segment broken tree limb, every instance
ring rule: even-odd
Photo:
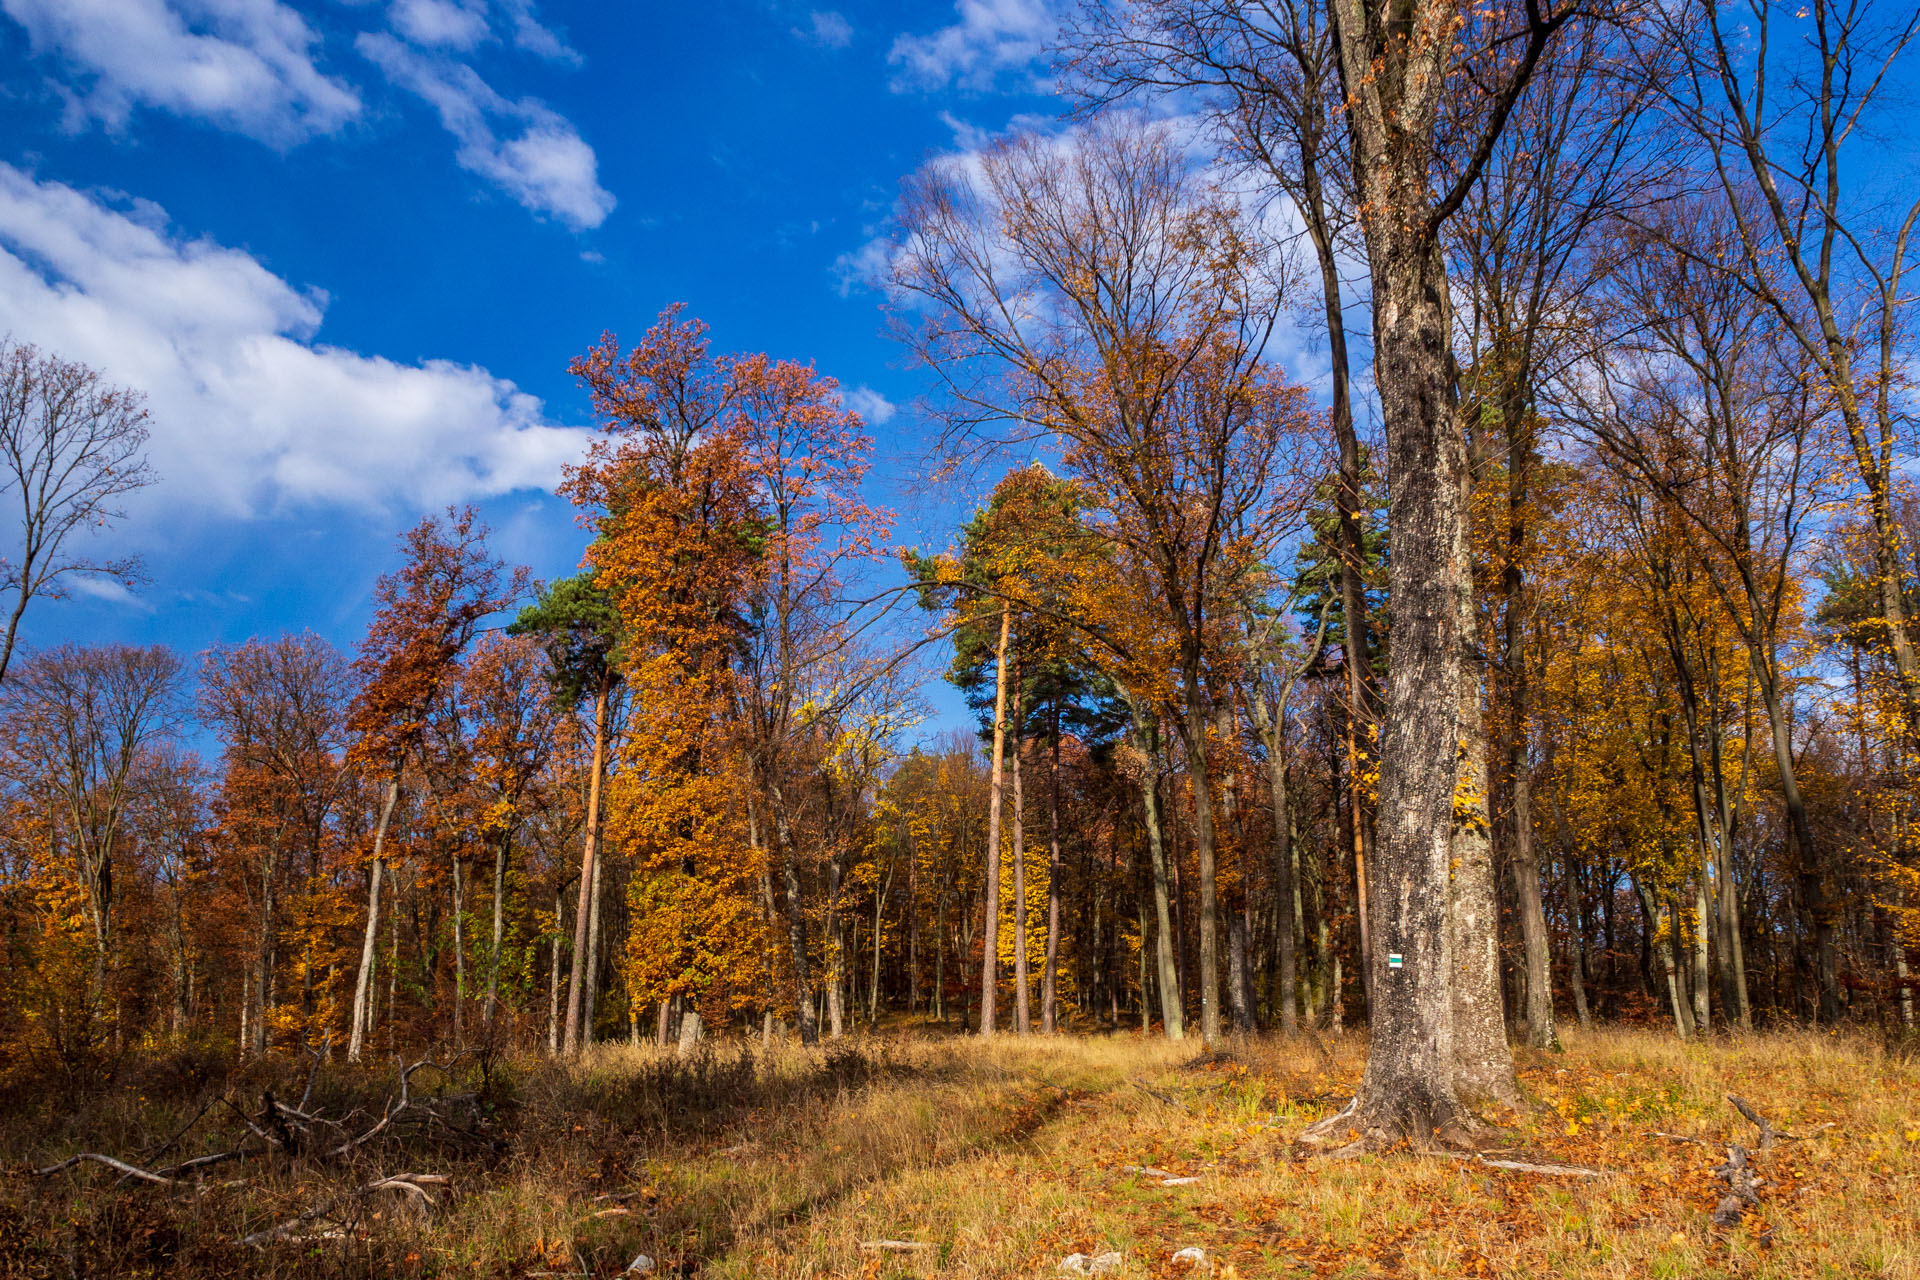
[[[91,1152],[81,1152],[50,1166],[32,1170],[34,1176],[49,1176],[64,1171],[84,1162],[97,1163],[114,1170],[126,1176],[157,1185],[179,1185],[178,1179],[141,1168],[107,1155]]]
[[[379,1178],[273,1226],[240,1238],[240,1244],[258,1247],[288,1237],[307,1224],[329,1219],[343,1206],[379,1192],[400,1191],[430,1210],[436,1204],[429,1189],[451,1189],[450,1181],[445,1175],[402,1173]]]
[[[1758,1150],[1765,1151],[1770,1149],[1778,1134],[1771,1122],[1765,1117],[1761,1115],[1744,1099],[1736,1095],[1728,1094],[1727,1099],[1742,1116],[1755,1125],[1759,1132]]]
[[[1824,1130],[1836,1127],[1835,1122],[1826,1122],[1803,1134],[1794,1134],[1777,1128],[1746,1101],[1739,1096],[1728,1094],[1727,1099],[1743,1117],[1756,1126],[1760,1133],[1758,1150],[1767,1151],[1775,1141],[1806,1141]]]
[[[1721,1199],[1710,1217],[1716,1226],[1727,1227],[1738,1225],[1747,1207],[1757,1207],[1760,1202],[1757,1193],[1759,1182],[1752,1169],[1746,1148],[1738,1143],[1727,1146],[1727,1162],[1713,1170],[1715,1176],[1728,1183],[1729,1193]]]
[[[1476,1154],[1475,1162],[1487,1167],[1544,1176],[1587,1177],[1595,1178],[1613,1176],[1609,1171],[1581,1166],[1552,1163],[1533,1163],[1515,1160],[1491,1159]]]

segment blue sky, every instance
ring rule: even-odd
[[[308,627],[349,648],[365,626],[372,580],[392,564],[395,535],[425,511],[472,499],[495,525],[497,550],[547,578],[573,569],[583,537],[551,486],[584,443],[585,403],[564,368],[607,327],[632,341],[667,303],[681,301],[712,326],[716,347],[815,361],[867,414],[879,456],[878,487],[889,492],[921,447],[911,406],[921,382],[884,334],[876,295],[850,281],[887,215],[900,179],[926,157],[1023,115],[1057,116],[1037,55],[1053,27],[1043,0],[815,5],[774,0],[595,3],[524,0],[0,0],[0,332],[85,362],[149,395],[159,485],[137,498],[113,548],[142,554],[152,580],[131,596],[99,583],[29,613],[27,642],[167,642],[190,654],[214,642]],[[941,543],[969,494],[924,506],[897,495],[900,541]]]

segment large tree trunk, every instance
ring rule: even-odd
[[[1406,1135],[1422,1140],[1467,1120],[1458,1092],[1453,1008],[1456,965],[1449,929],[1454,785],[1459,732],[1462,597],[1468,588],[1460,498],[1463,457],[1448,394],[1444,272],[1424,225],[1408,226],[1411,212],[1427,208],[1425,152],[1420,165],[1383,165],[1362,196],[1382,209],[1367,222],[1376,318],[1376,377],[1384,418],[1390,491],[1390,595],[1393,610],[1370,901],[1371,1040],[1367,1067],[1351,1114],[1338,1122],[1375,1141]],[[1342,24],[1368,22],[1357,1],[1341,2]],[[1349,71],[1350,85],[1372,75],[1370,56]]]
[[[1184,676],[1184,721],[1189,777],[1194,807],[1196,860],[1199,879],[1199,977],[1202,1038],[1211,1046],[1221,1037],[1219,952],[1216,875],[1217,836],[1213,817],[1211,771],[1207,755],[1206,711],[1197,658],[1190,656]]]
[[[370,999],[380,912],[381,885],[384,878],[384,844],[399,795],[399,770],[397,766],[394,775],[389,779],[387,792],[376,827],[368,893],[368,911],[351,1015],[348,1054],[348,1061],[360,1061],[371,1023]]]
[[[576,914],[573,955],[562,1052],[571,1056],[583,1046],[581,1029],[589,968],[594,962],[590,944],[590,930],[593,914],[593,896],[596,882],[601,781],[603,776],[610,680],[603,676],[596,694],[593,728],[593,744],[578,904]],[[584,1017],[591,1020],[592,1009],[584,1010]]]
[[[1008,674],[1007,665],[1011,620],[1010,606],[1003,602],[996,654],[996,682],[994,736],[989,803],[982,969],[980,1035],[989,1038],[995,1031],[995,1003],[997,991],[997,941],[1000,904],[1000,874],[1004,755],[1005,751]]]
[[[1456,804],[1466,811],[1457,815],[1453,838],[1454,863],[1449,908],[1455,978],[1453,1008],[1457,1090],[1462,1100],[1516,1103],[1519,1097],[1506,1035],[1498,953],[1499,923],[1487,795],[1486,747],[1480,689],[1472,663],[1462,661],[1460,774]]]
[[[1167,862],[1159,788],[1158,755],[1139,709],[1136,705],[1133,726],[1133,735],[1142,760],[1141,789],[1151,868],[1156,933],[1155,950],[1156,982],[1160,998],[1164,1032],[1170,1040],[1184,1039],[1184,1015],[1175,960]]]
[[[1457,598],[1459,747],[1453,799],[1453,860],[1449,907],[1454,974],[1453,1008],[1457,1090],[1462,1100],[1516,1103],[1519,1095],[1506,1034],[1499,962],[1499,909],[1492,854],[1492,818],[1489,802],[1488,745],[1483,712],[1484,660],[1474,658],[1477,617],[1470,577],[1464,570],[1472,561],[1464,515],[1472,504],[1472,468],[1461,465],[1454,560],[1464,568]]]
[[[1321,1134],[1349,1125],[1373,1143],[1470,1124],[1455,1083],[1464,1064],[1484,1082],[1498,1074],[1499,1063],[1461,1064],[1456,1048],[1453,1009],[1455,963],[1449,927],[1451,835],[1464,637],[1460,624],[1469,587],[1461,496],[1465,461],[1450,394],[1447,283],[1439,249],[1439,228],[1472,179],[1471,168],[1444,201],[1433,193],[1434,146],[1454,57],[1458,9],[1432,0],[1331,0],[1372,284],[1376,384],[1382,412],[1389,488],[1389,590],[1393,613],[1380,760],[1379,804],[1369,877],[1371,1036],[1367,1069],[1350,1114],[1329,1123]],[[1552,30],[1530,6],[1528,37],[1510,87],[1517,94]],[[1504,120],[1504,106],[1483,126],[1493,140]]]

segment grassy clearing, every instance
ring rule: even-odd
[[[1361,1037],[1250,1041],[1219,1055],[1128,1037],[981,1044],[900,1034],[815,1052],[718,1050],[685,1062],[651,1049],[605,1048],[575,1067],[534,1061],[461,1068],[435,1091],[471,1095],[460,1141],[423,1126],[380,1140],[345,1162],[275,1159],[222,1168],[202,1189],[121,1185],[103,1168],[33,1179],[23,1169],[87,1148],[147,1161],[210,1100],[210,1111],[164,1158],[172,1161],[229,1143],[239,1121],[220,1099],[298,1096],[303,1080],[285,1063],[231,1075],[149,1072],[126,1089],[67,1105],[14,1106],[0,1123],[10,1168],[0,1182],[0,1275],[609,1276],[645,1252],[661,1273],[723,1277],[1053,1276],[1066,1253],[1121,1252],[1120,1277],[1189,1275],[1172,1251],[1198,1245],[1218,1276],[1920,1276],[1920,1065],[1859,1039],[1796,1034],[1690,1046],[1644,1031],[1573,1035],[1564,1054],[1522,1055],[1521,1078],[1537,1109],[1508,1121],[1500,1155],[1605,1168],[1613,1175],[1593,1182],[1507,1172],[1436,1153],[1301,1159],[1291,1139],[1350,1095],[1365,1056]],[[1711,1175],[1729,1136],[1751,1145],[1755,1133],[1724,1101],[1738,1092],[1783,1129],[1806,1137],[1757,1154],[1763,1206],[1731,1230],[1709,1224],[1722,1187]],[[333,1236],[248,1248],[233,1241],[385,1172],[446,1173],[452,1202],[425,1212],[399,1195],[366,1196],[308,1230]],[[391,1072],[328,1074],[315,1089],[315,1109],[376,1114],[392,1086]],[[883,1239],[930,1245],[913,1253],[876,1253],[862,1244]],[[1152,1166],[1198,1182],[1171,1187],[1125,1166]]]

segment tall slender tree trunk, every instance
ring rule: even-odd
[[[489,1028],[494,1024],[497,1014],[499,983],[504,939],[506,882],[512,838],[511,825],[506,825],[502,830],[496,844],[493,877],[491,935],[485,1017],[485,1023]]]
[[[1267,759],[1273,808],[1274,874],[1276,905],[1275,943],[1277,954],[1276,993],[1280,1031],[1291,1036],[1299,1030],[1298,1001],[1298,942],[1300,923],[1300,897],[1295,872],[1290,803],[1286,760],[1278,749],[1282,744],[1280,728],[1278,724],[1268,744]]]
[[[593,962],[590,944],[590,927],[593,914],[593,896],[597,873],[600,795],[604,766],[610,678],[603,674],[596,692],[591,770],[588,782],[588,795],[582,863],[574,935],[574,943],[563,1045],[563,1052],[570,1056],[578,1052],[582,1045],[581,1029],[589,969]],[[584,1010],[584,1017],[591,1019],[591,1008]]]
[[[1820,1021],[1829,1025],[1837,1024],[1842,1016],[1833,907],[1826,890],[1824,870],[1800,790],[1791,741],[1791,728],[1774,673],[1773,655],[1750,651],[1752,667],[1769,723],[1778,776],[1794,850],[1800,892],[1811,926]]]
[[[1010,605],[1003,602],[996,653],[996,685],[993,752],[991,772],[987,846],[985,859],[986,877],[981,986],[981,1013],[979,1033],[983,1038],[993,1036],[995,1029],[995,1005],[997,990],[997,943],[1001,893],[1000,886],[1001,835],[1008,679],[1008,648],[1011,624]]]
[[[256,1057],[265,1056],[269,1042],[269,1014],[275,954],[275,886],[279,849],[279,833],[276,832],[269,845],[261,870],[261,885],[262,901],[256,957],[256,976],[254,984],[256,1011],[249,1048]]]
[[[595,1026],[601,988],[604,953],[602,943],[603,905],[603,889],[607,859],[597,847],[593,867],[593,881],[590,895],[585,990],[582,1005],[579,1048],[584,1049],[594,1042]]]
[[[1507,691],[1506,760],[1510,814],[1510,868],[1524,952],[1526,1034],[1529,1046],[1544,1050],[1558,1045],[1553,1006],[1550,951],[1539,868],[1533,840],[1532,774],[1528,751],[1531,710],[1531,669],[1525,653],[1526,592],[1522,567],[1529,504],[1528,479],[1532,459],[1525,433],[1508,428],[1508,551],[1502,586],[1505,599],[1503,676]]]
[[[789,946],[793,966],[796,1024],[803,1045],[812,1045],[818,1042],[818,1025],[814,1016],[806,919],[792,835],[782,794],[776,784],[772,792],[776,837],[781,848],[782,872]]]
[[[1709,991],[1710,985],[1708,940],[1712,919],[1708,898],[1706,869],[1704,862],[1695,883],[1695,925],[1692,950],[1693,978],[1691,989],[1694,1022],[1701,1034],[1711,1029]]]
[[[1211,1046],[1221,1037],[1220,985],[1217,901],[1217,838],[1213,813],[1211,772],[1207,754],[1207,720],[1197,655],[1188,655],[1185,674],[1185,724],[1190,785],[1194,804],[1196,861],[1199,879],[1199,977],[1202,1038]]]
[[[351,1015],[348,1061],[360,1060],[372,1022],[370,1000],[380,913],[381,886],[384,878],[384,844],[399,796],[400,766],[396,765],[394,774],[388,781],[387,792],[376,827],[369,881],[367,917]]]
[[[1050,735],[1048,812],[1049,866],[1047,933],[1042,993],[1042,1032],[1051,1036],[1057,1032],[1057,986],[1059,958],[1061,893],[1060,884],[1062,869],[1060,850],[1059,809],[1060,751],[1060,702],[1057,693],[1052,704]]]
[[[452,899],[452,928],[456,986],[452,1012],[453,1033],[457,1042],[462,1036],[465,989],[464,917],[466,905],[460,858],[456,855],[451,861]]]
[[[1027,937],[1029,906],[1027,898],[1024,816],[1023,760],[1024,752],[1024,701],[1022,692],[1017,686],[1013,698],[1013,746],[1011,766],[1013,798],[1012,832],[1015,1017],[1016,1035],[1023,1037],[1031,1034],[1030,988]]]
[[[1158,756],[1143,717],[1142,708],[1134,707],[1133,735],[1142,759],[1141,787],[1151,870],[1156,932],[1155,937],[1156,979],[1161,1005],[1164,1032],[1170,1040],[1184,1039],[1184,1015],[1177,973],[1169,889],[1169,880],[1159,788]]]
[[[560,1049],[560,993],[561,947],[564,936],[563,901],[560,890],[556,887],[553,898],[554,930],[550,941],[549,998],[547,1036],[549,1054],[558,1056]]]
[[[1690,1016],[1687,1007],[1680,994],[1675,954],[1678,946],[1677,929],[1669,926],[1667,943],[1656,948],[1660,959],[1667,993],[1678,1036],[1686,1040],[1691,1034]],[[1667,922],[1667,907],[1659,898],[1656,890],[1642,884],[1640,889],[1648,915],[1649,931],[1656,932]]]

